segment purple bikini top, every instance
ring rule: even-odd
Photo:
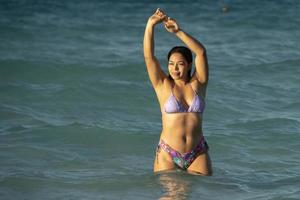
[[[164,108],[165,112],[169,114],[174,113],[181,113],[190,112],[203,113],[205,107],[205,103],[203,99],[193,90],[194,92],[194,97],[190,106],[188,107],[190,108],[185,108],[183,104],[177,100],[173,93],[173,87],[170,96],[164,105]]]

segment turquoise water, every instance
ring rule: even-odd
[[[224,1],[229,7],[228,12],[221,12],[222,1],[171,1],[72,1],[15,1],[1,1],[0,8],[0,194],[0,199],[168,199],[300,199],[300,77],[300,28],[300,1]],[[203,120],[204,132],[210,147],[214,173],[213,177],[198,177],[179,172],[157,176],[152,173],[152,164],[161,129],[161,115],[156,98],[147,76],[142,53],[143,33],[147,19],[158,6],[165,9],[168,14],[176,19],[182,28],[206,45],[210,67],[210,80],[207,92],[207,105]],[[171,47],[182,43],[159,26],[156,30],[156,54],[166,71],[166,54]]]

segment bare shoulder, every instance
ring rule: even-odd
[[[154,89],[156,93],[159,103],[162,104],[170,94],[171,92],[171,86],[172,84],[171,80],[167,77],[165,78],[164,78],[161,84],[157,85]]]
[[[207,84],[202,84],[194,75],[190,81],[190,83],[194,90],[203,97],[205,98],[206,94],[206,90]]]

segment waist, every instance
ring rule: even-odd
[[[181,152],[187,152],[194,148],[199,142],[200,140],[204,138],[203,134],[202,129],[198,129],[191,132],[180,132],[180,130],[172,130],[174,131],[167,130],[163,130],[161,133],[160,140],[162,140],[169,144],[171,146]]]

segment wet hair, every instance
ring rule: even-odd
[[[193,61],[193,57],[192,53],[190,49],[184,46],[176,46],[172,48],[169,52],[167,56],[168,62],[170,58],[173,53],[179,53],[184,57],[188,64],[191,64]],[[191,68],[188,72],[188,80],[190,80],[192,75],[192,70]],[[172,78],[170,74],[168,76],[172,81]]]

